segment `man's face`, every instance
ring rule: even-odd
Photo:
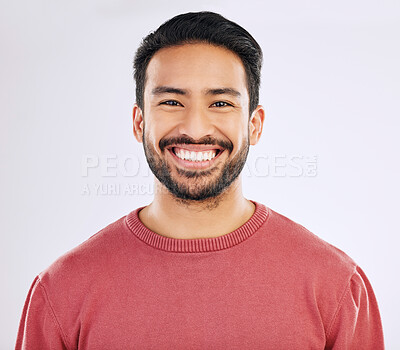
[[[187,200],[201,200],[218,196],[236,180],[245,164],[249,147],[249,98],[246,83],[245,69],[240,59],[233,53],[226,49],[206,44],[188,44],[159,50],[152,58],[147,69],[147,79],[144,92],[143,131],[143,141],[145,154],[150,167],[157,179],[176,197]]]

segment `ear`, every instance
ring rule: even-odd
[[[135,102],[133,109],[133,133],[137,141],[141,143],[143,142],[143,114],[141,110],[137,104]]]
[[[251,115],[249,123],[249,136],[250,144],[253,145],[257,144],[262,133],[265,116],[265,111],[263,107],[264,106],[258,105]]]

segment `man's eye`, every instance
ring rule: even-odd
[[[167,101],[162,102],[159,104],[162,104],[170,106],[180,106],[182,105],[178,102],[174,100],[169,100]]]
[[[222,101],[219,101],[214,103],[213,102],[212,106],[219,107],[223,107],[232,106],[232,105],[226,102]]]

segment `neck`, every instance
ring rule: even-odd
[[[248,221],[254,212],[255,208],[254,204],[248,200],[243,196],[240,177],[232,183],[230,187],[217,197],[212,198],[202,201],[179,200],[169,192],[165,188],[158,180],[155,180],[155,197],[151,204],[140,211],[139,217],[143,224],[153,231],[163,236],[181,239],[208,238],[220,236],[233,231]]]

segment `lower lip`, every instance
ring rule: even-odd
[[[168,149],[168,150],[178,164],[183,167],[193,169],[203,169],[207,168],[211,166],[215,163],[216,159],[225,151],[220,151],[213,159],[205,161],[190,161],[182,159],[176,156],[172,149]]]

